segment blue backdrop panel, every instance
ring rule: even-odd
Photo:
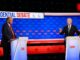
[[[44,19],[29,19],[23,18],[25,19],[21,18],[15,18],[13,22],[13,28],[18,38],[20,36],[26,36],[30,38],[28,39],[50,39],[59,38],[63,38],[64,36],[65,35],[60,35],[59,32],[59,28],[62,28],[67,24],[66,21],[68,17],[72,18],[73,22],[74,25],[77,26],[78,29],[80,29],[80,16],[45,16]],[[0,40],[2,36],[1,28],[2,30],[2,25],[5,23],[6,19],[4,18],[0,18]]]

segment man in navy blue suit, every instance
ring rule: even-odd
[[[77,28],[77,27],[72,24],[72,19],[71,18],[67,18],[67,25],[63,27],[65,28],[61,29],[60,27],[60,32],[59,30],[60,34],[64,34],[66,39],[67,36],[74,36],[75,33],[77,33],[77,35],[80,35],[80,33]],[[65,45],[66,47],[66,41],[64,41]]]
[[[60,34],[65,34],[65,37],[70,36],[74,36],[74,35],[76,32],[79,36],[80,33],[77,28],[77,27],[72,24],[72,20],[73,19],[69,18],[67,20],[67,24],[68,25],[64,26],[63,31],[61,28],[60,30]]]
[[[79,34],[80,36],[80,33],[77,28],[77,27],[72,24],[72,18],[67,18],[67,25],[63,27],[63,29],[60,28],[60,32],[59,30],[60,34],[64,34],[65,36],[64,40],[65,48],[65,52],[66,52],[66,37],[70,36],[74,36],[76,32],[78,36]],[[66,53],[65,53],[65,54],[66,54]]]
[[[6,21],[7,22],[3,24],[2,29],[2,44],[4,52],[4,60],[10,60],[11,59],[10,56],[11,52],[10,54],[10,46],[11,40],[15,39],[16,37],[11,25],[12,25],[13,21],[14,20],[10,17],[7,17]]]

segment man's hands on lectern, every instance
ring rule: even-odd
[[[62,32],[62,28],[60,28],[59,31],[60,34]]]
[[[17,38],[13,38],[13,39],[10,40],[13,41]]]
[[[11,42],[15,40],[16,38],[12,39],[9,39],[11,40],[7,42]]]

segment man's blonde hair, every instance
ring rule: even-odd
[[[6,22],[9,23],[10,22],[10,18],[12,17],[7,17]]]

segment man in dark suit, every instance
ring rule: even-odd
[[[60,29],[60,34],[65,34],[65,37],[70,36],[74,36],[74,35],[76,32],[79,36],[79,32],[77,28],[75,27],[77,26],[72,25],[72,20],[73,19],[69,18],[67,20],[67,26],[66,26],[62,29]]]
[[[15,39],[16,37],[11,25],[13,21],[14,20],[10,17],[7,17],[6,21],[7,22],[3,24],[2,31],[2,44],[4,52],[4,60],[11,60],[10,55],[11,57],[10,53],[11,55],[10,50],[10,46],[11,40]]]
[[[78,36],[79,34],[79,32],[76,26],[72,25],[72,19],[71,18],[67,18],[67,25],[63,27],[65,28],[61,29],[60,30],[60,34],[65,34],[64,43],[65,45],[65,52],[66,52],[66,39],[65,38],[68,36],[74,36],[74,35],[76,32]],[[63,59],[65,60],[65,58]],[[65,54],[66,54],[66,53],[65,53]]]

